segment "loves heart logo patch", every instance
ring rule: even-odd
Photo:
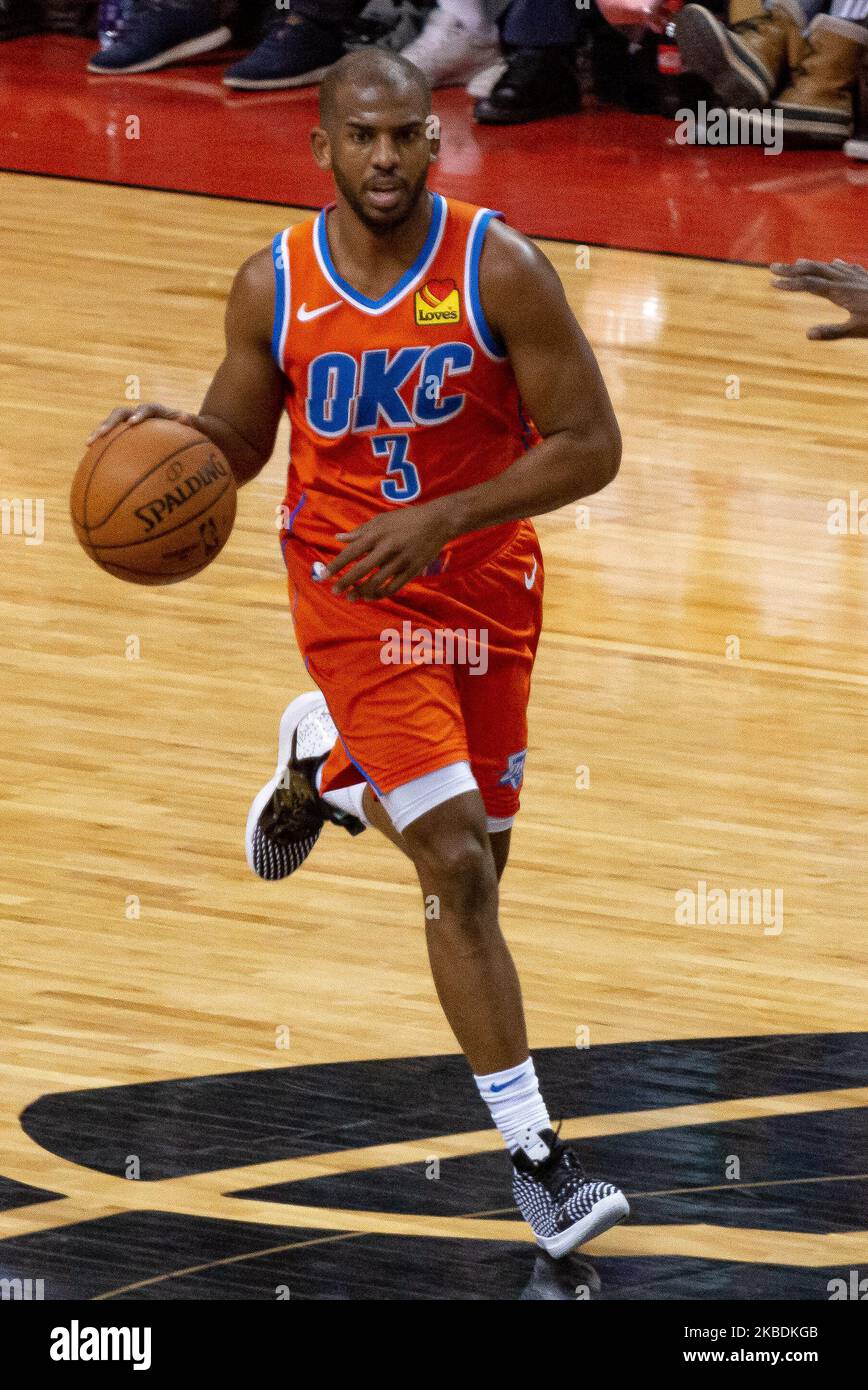
[[[454,279],[449,278],[430,280],[425,284],[420,292],[427,302],[434,306],[438,305],[448,298],[452,291],[456,288]]]
[[[440,324],[451,325],[459,322],[461,317],[459,292],[454,280],[450,278],[428,280],[415,295],[415,320],[418,325],[432,326]]]

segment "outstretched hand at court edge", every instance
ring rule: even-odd
[[[773,275],[780,277],[774,281],[774,287],[783,290],[814,293],[849,311],[850,317],[842,322],[815,326],[808,331],[807,338],[829,340],[850,337],[868,337],[868,269],[837,259],[831,263],[820,263],[801,259],[792,264],[774,263],[769,267]]]

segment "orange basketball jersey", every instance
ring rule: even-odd
[[[420,254],[389,293],[375,301],[358,292],[338,273],[329,251],[327,207],[318,216],[279,233],[272,242],[277,287],[272,351],[286,378],[286,404],[291,424],[290,459],[281,544],[295,538],[329,560],[341,547],[334,533],[349,531],[377,513],[464,489],[498,475],[540,438],[524,410],[507,353],[484,319],[479,289],[480,256],[488,221],[503,214],[433,194],[430,228]],[[426,573],[465,569],[506,542],[516,522],[462,536],[447,546]]]

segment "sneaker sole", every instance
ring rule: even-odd
[[[423,49],[417,57],[412,54],[413,44],[409,46],[400,53],[424,72],[432,88],[438,89],[459,86],[470,92],[470,86],[479,76],[497,70],[499,76],[505,69],[506,65],[497,49],[479,52],[475,58],[465,54],[461,62],[450,62],[444,59],[438,61],[437,56],[428,54]],[[488,95],[487,91],[479,91],[478,96]]]
[[[541,120],[553,119],[569,115],[580,114],[583,109],[580,95],[574,99],[555,104],[550,109],[542,110],[537,108],[524,110],[520,112],[501,112],[494,110],[483,115],[474,110],[474,118],[477,123],[487,125],[502,125],[525,124]],[[482,97],[481,102],[489,99]]]
[[[231,29],[224,26],[196,39],[188,41],[140,63],[119,67],[103,67],[91,62],[87,64],[87,71],[93,74],[104,76],[127,75],[150,71],[197,56],[227,45],[232,37]]]
[[[676,32],[679,51],[687,68],[703,77],[726,103],[737,107],[748,106],[757,101],[766,102],[769,98],[774,82],[773,76],[757,58],[704,9],[695,5],[687,5],[676,22]]]
[[[326,65],[292,77],[261,79],[253,79],[230,77],[225,74],[222,80],[224,85],[238,89],[247,90],[283,89],[318,83],[334,64],[330,63]]]
[[[588,1215],[565,1231],[559,1233],[553,1237],[536,1236],[537,1243],[553,1258],[560,1258],[576,1247],[598,1236],[628,1216],[630,1211],[629,1205],[623,1193],[616,1192],[600,1201]]]
[[[261,789],[252,802],[247,819],[245,833],[245,850],[248,866],[258,878],[263,878],[255,869],[253,854],[254,835],[263,811],[270,801],[282,778],[290,757],[294,732],[304,717],[324,704],[322,695],[317,692],[308,692],[294,699],[285,710],[280,720],[278,746],[278,761],[274,776]]]
[[[783,105],[774,108],[782,113],[784,134],[795,132],[821,137],[846,139],[854,133],[854,122],[850,116],[824,108],[798,107]]]
[[[795,135],[810,137],[818,142],[827,141],[836,145],[853,134],[853,121],[841,113],[821,108],[801,108],[776,105],[771,108],[775,116],[782,115],[782,127],[784,137]],[[749,112],[739,111],[740,118],[747,121],[751,131],[762,131],[763,125],[762,118]]]

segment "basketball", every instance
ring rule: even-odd
[[[76,472],[69,505],[75,532],[86,553],[105,571],[129,582],[146,585],[171,584],[199,573],[218,555],[230,535],[236,514],[237,488],[230,465],[215,444],[200,432],[172,419],[150,418],[134,426],[125,421],[90,445]]]

